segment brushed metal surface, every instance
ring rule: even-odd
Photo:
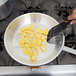
[[[0,67],[0,76],[39,76],[37,75],[42,76],[46,76],[44,75],[51,76],[76,76],[76,65],[52,65],[50,66],[41,66],[40,70],[35,71],[34,69],[34,71],[30,71],[28,68],[28,66],[8,66],[10,67],[6,66],[7,67],[3,66],[5,67]]]
[[[56,21],[56,20],[49,16],[41,13],[27,13],[29,14],[25,14],[18,17],[11,22],[7,28],[5,33],[4,40],[5,46],[7,51],[10,56],[18,62],[25,65],[34,66],[39,66],[50,62],[56,58],[60,53],[61,52],[64,45],[64,37],[63,33],[62,33],[58,35],[54,38],[54,42],[55,40],[57,44],[51,44],[47,43],[47,49],[45,53],[41,53],[37,58],[38,59],[37,62],[34,62],[30,61],[29,57],[25,55],[24,54],[22,50],[19,46],[19,41],[20,37],[19,32],[21,28],[26,27],[30,25],[31,25],[32,22],[36,23],[35,24],[35,28],[37,27],[41,27],[43,29],[47,28],[50,29],[59,23]]]

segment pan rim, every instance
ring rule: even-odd
[[[46,14],[34,12],[30,13],[29,13],[21,15],[17,17],[13,20],[10,22],[5,31],[4,38],[4,44],[7,52],[10,56],[12,58],[16,61],[24,65],[33,66],[40,66],[48,63],[54,60],[61,52],[63,48],[65,39],[64,34],[63,37],[63,42],[59,52],[51,59],[45,62],[38,64],[30,64],[22,62],[14,57],[8,50],[9,50],[6,44],[6,37],[7,31],[10,26],[12,23],[12,22],[21,17],[29,14],[40,14],[48,17],[52,19],[57,23],[58,23],[54,18]]]

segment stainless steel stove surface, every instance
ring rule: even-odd
[[[3,39],[2,41],[4,34],[5,30],[11,21],[15,18],[25,13],[32,12],[39,12],[47,14],[51,16],[57,20],[59,22],[61,22],[67,20],[67,17],[72,11],[75,6],[76,2],[76,0],[72,0],[74,1],[70,0],[69,1],[67,0],[62,0],[64,1],[60,0],[10,0],[13,6],[13,10],[11,14],[5,19],[1,21],[0,22],[0,66],[14,66],[18,65],[18,66],[22,65],[12,59],[8,54],[6,51],[5,46],[4,48]],[[51,65],[49,64],[54,65],[58,64],[56,65],[63,64],[76,64],[76,55],[71,54],[66,52],[61,52],[61,53],[55,60],[48,64],[45,65]],[[65,45],[70,47],[76,49],[76,35],[75,31],[76,25],[68,25],[67,30],[66,28],[65,33],[69,34],[67,35],[66,36],[66,40]]]

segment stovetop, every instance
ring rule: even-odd
[[[66,0],[9,0],[12,2],[13,8],[12,12],[11,13],[8,17],[1,21],[0,22],[0,66],[13,66],[18,65],[18,66],[22,65],[12,59],[8,54],[6,51],[3,40],[5,30],[11,21],[15,18],[23,14],[30,12],[39,12],[47,14],[51,16],[57,20],[59,22],[66,21],[67,19],[67,17],[70,13],[71,15],[72,10],[74,9],[76,4],[76,0],[68,0],[70,1]],[[52,65],[58,64],[56,65],[63,64],[76,64],[76,55],[75,55],[62,51],[60,55],[53,61],[48,64],[45,65],[47,65],[51,64]],[[75,32],[76,25],[68,25],[67,29],[64,31],[66,35],[65,41],[65,45],[72,48],[76,49],[76,39],[75,41],[76,37],[76,30]]]

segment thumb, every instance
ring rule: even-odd
[[[73,22],[72,20],[70,24],[76,24],[76,20],[73,20]]]

